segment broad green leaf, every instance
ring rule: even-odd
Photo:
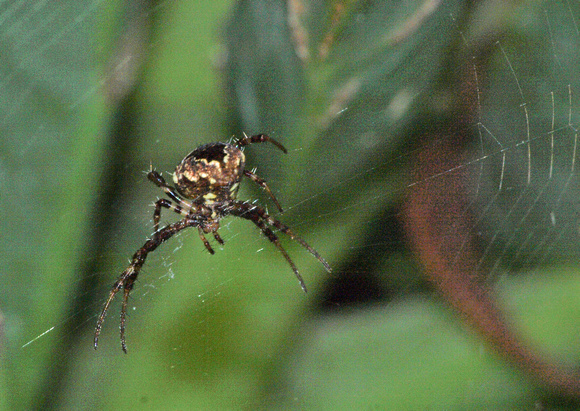
[[[6,216],[0,221],[3,241],[1,308],[3,321],[2,397],[7,398],[3,405],[17,409],[28,409],[38,406],[48,394],[44,391],[55,368],[54,360],[59,354],[63,328],[54,329],[50,327],[61,323],[81,278],[85,274],[79,272],[82,256],[87,249],[102,167],[106,164],[107,124],[108,111],[101,95],[96,89],[100,73],[94,47],[97,3],[84,1],[66,4],[49,2],[30,5],[13,3],[11,10],[3,10],[0,32],[0,94],[1,164],[2,206]],[[32,340],[45,332],[41,344],[32,344]]]

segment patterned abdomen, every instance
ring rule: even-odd
[[[176,168],[173,179],[177,189],[180,194],[198,204],[210,204],[236,198],[239,187],[239,183],[244,171],[245,157],[242,151],[234,145],[219,142],[204,145],[189,153]]]

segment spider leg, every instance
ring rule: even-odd
[[[332,271],[331,267],[325,259],[305,241],[292,232],[289,227],[268,215],[264,209],[244,202],[235,201],[234,207],[231,211],[232,214],[245,218],[245,214],[256,214],[262,219],[266,221],[269,225],[273,226],[297,242],[310,252],[324,267],[330,274]]]
[[[212,255],[216,253],[215,252],[211,246],[209,242],[205,236],[204,230],[200,227],[198,227],[199,231],[199,235],[206,248]],[[216,235],[214,232],[214,236]]]
[[[247,177],[248,177],[263,188],[269,195],[281,213],[283,210],[277,199],[271,191],[266,182],[266,181],[255,174],[249,171],[244,169],[243,173]]]
[[[124,294],[120,319],[120,336],[122,349],[126,354],[127,350],[125,339],[125,327],[128,298],[141,269],[149,253],[153,251],[160,245],[177,233],[186,228],[193,226],[198,226],[202,223],[196,218],[186,218],[179,221],[168,225],[153,234],[153,238],[147,240],[141,248],[134,253],[129,267],[125,270],[114,284],[107,300],[97,322],[94,339],[94,348],[97,349],[99,337],[106,314],[112,301],[122,287],[124,290]]]
[[[94,346],[97,350],[98,343],[98,339],[101,332],[103,322],[110,305],[115,296],[118,291],[122,288],[125,281],[125,271],[115,283],[112,288],[110,292],[109,296],[98,319],[95,331],[94,342]]]
[[[155,210],[153,216],[154,232],[157,232],[159,228],[159,224],[161,213],[161,207],[164,207],[184,216],[188,215],[192,208],[191,204],[181,198],[174,188],[167,184],[165,180],[158,172],[151,168],[148,174],[148,179],[159,187],[173,200],[179,204],[175,205],[170,201],[166,199],[158,199],[155,203]]]
[[[258,213],[249,211],[238,214],[232,211],[232,214],[251,221],[260,229],[263,233],[278,249],[280,251],[291,267],[298,280],[303,291],[307,293],[307,288],[303,279],[294,263],[286,251],[282,246],[278,238],[275,234],[265,223],[260,217]]]
[[[161,207],[164,207],[169,209],[173,204],[168,200],[164,199],[158,199],[155,203],[155,209],[153,215],[153,222],[154,232],[157,232],[159,227],[159,223],[161,214]]]
[[[164,198],[161,198],[155,202],[155,210],[153,213],[153,232],[159,231],[159,221],[161,217],[161,207],[164,207],[177,213],[185,217],[189,214],[191,210],[191,205],[190,207],[188,203],[188,210],[184,209],[182,206],[173,204],[172,202]]]
[[[286,154],[287,152],[286,148],[280,143],[267,135],[263,134],[254,135],[250,137],[244,134],[244,138],[243,138],[234,143],[239,148],[251,144],[256,143],[269,142],[273,144]]]
[[[174,205],[172,202],[166,199],[158,199],[155,203],[155,210],[153,216],[154,232],[157,232],[159,228],[159,224],[161,213],[161,208],[163,207],[173,211],[184,216],[188,216],[189,210],[185,210],[182,206],[178,205]]]
[[[213,231],[213,235],[215,239],[219,244],[224,245],[224,241],[221,237],[217,232],[218,231],[214,232]]]
[[[94,339],[94,348],[97,349],[98,345],[98,340],[106,314],[112,301],[119,290],[122,288],[124,289],[124,294],[120,319],[120,331],[121,345],[124,352],[127,353],[127,350],[125,340],[125,333],[126,313],[129,294],[144,262],[148,253],[146,246],[155,239],[151,239],[146,242],[144,246],[135,253],[132,259],[130,266],[126,269],[115,283],[111,291],[99,318],[96,327]]]
[[[177,192],[175,188],[166,183],[165,179],[155,170],[151,168],[147,175],[148,179],[163,190],[168,196],[177,203],[180,204],[186,208],[188,207],[191,208],[191,205],[187,201],[183,200]]]

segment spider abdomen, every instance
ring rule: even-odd
[[[245,164],[245,156],[239,148],[231,144],[218,142],[204,145],[199,147],[186,156],[176,168],[173,179],[180,194],[196,203],[203,204],[210,204],[235,199],[239,188],[239,183],[242,176]]]

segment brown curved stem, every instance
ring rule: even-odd
[[[468,183],[469,167],[457,168],[458,165],[465,164],[464,153],[458,149],[469,131],[465,128],[446,132],[442,141],[418,153],[415,163],[414,181],[419,182],[410,188],[405,205],[405,224],[409,241],[423,263],[427,275],[450,305],[456,310],[464,321],[474,327],[497,352],[542,384],[559,395],[580,400],[580,375],[557,365],[551,360],[530,349],[523,340],[507,323],[487,289],[479,283],[476,273],[479,257],[478,246],[471,232],[473,225],[472,217],[469,213]]]

